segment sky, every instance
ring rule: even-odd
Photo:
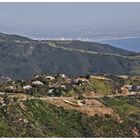
[[[49,29],[54,28],[52,29],[59,28],[65,30],[72,30],[81,29],[85,27],[99,29],[105,29],[112,28],[116,30],[120,28],[125,29],[133,28],[136,29],[140,29],[140,3],[0,3],[0,32],[14,31],[19,33],[22,32],[26,32],[37,31],[41,33],[41,31],[45,29],[47,31],[49,31]]]

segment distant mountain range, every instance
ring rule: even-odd
[[[91,42],[84,42],[76,40],[74,41],[68,41],[70,40],[65,41],[43,40],[41,41],[37,40],[33,40],[28,38],[16,35],[9,35],[0,33],[0,75],[7,76],[14,79],[25,79],[29,78],[35,74],[46,73],[50,74],[63,73],[72,76],[76,76],[89,74],[100,73],[123,74],[140,74],[140,55],[134,52],[114,47],[110,45],[102,44]]]

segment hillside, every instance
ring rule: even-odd
[[[134,125],[131,120],[127,120],[122,124],[116,123],[116,121],[112,118],[103,118],[98,116],[89,117],[76,111],[70,110],[66,110],[62,108],[51,105],[44,101],[36,100],[32,100],[30,101],[26,101],[19,103],[14,103],[13,105],[7,106],[0,108],[1,116],[0,124],[0,136],[3,137],[133,137],[132,129],[133,129]]]
[[[126,76],[124,77],[112,75],[97,75],[85,77],[73,78],[68,77],[62,74],[53,76],[49,75],[37,75],[26,81],[21,80],[15,81],[11,81],[1,84],[0,85],[0,137],[140,137],[140,120],[139,122],[140,114],[139,106],[140,98],[140,88],[138,89],[132,88],[132,91],[127,89],[126,86],[128,83],[134,87],[140,85],[140,77],[136,76]]]
[[[88,42],[74,41],[40,41],[28,39],[28,38],[15,35],[7,35],[1,33],[0,36],[0,75],[9,77],[13,79],[24,79],[31,78],[35,74],[46,73],[50,74],[63,73],[71,76],[75,76],[99,73],[125,74],[140,74],[139,68],[140,70],[139,58],[135,59],[136,57],[132,56],[130,57],[127,55],[134,55],[134,53],[129,51],[124,50],[115,48],[111,46],[107,45],[100,44]]]
[[[90,52],[106,53],[114,54],[123,55],[125,56],[126,54],[126,56],[130,54],[133,54],[133,52],[118,48],[112,46],[107,44],[101,44],[93,42],[84,42],[76,40],[74,41],[48,41],[51,45],[51,43],[56,45],[58,47],[62,47],[70,49],[82,50]]]

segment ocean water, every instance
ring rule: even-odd
[[[126,39],[121,39],[107,40],[97,41],[100,43],[110,44],[111,45],[116,47],[121,48],[132,51],[139,52],[140,52],[140,38],[128,38]]]

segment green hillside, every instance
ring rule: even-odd
[[[23,81],[24,80],[11,81],[4,83],[0,83],[0,137],[68,137],[140,137],[140,109],[139,111],[140,103],[140,90],[128,91],[124,94],[122,87],[127,84],[130,84],[134,86],[139,85],[140,77],[138,76],[130,76],[126,79],[119,76],[111,75],[98,75],[83,77],[76,78],[64,77],[61,75],[52,76],[48,75],[36,75],[29,80]]]
[[[134,123],[128,119],[127,118],[123,124],[121,124],[117,123],[112,117],[106,118],[100,117],[97,115],[93,117],[89,117],[76,111],[69,110],[65,110],[62,108],[51,105],[46,102],[38,100],[29,100],[31,101],[26,101],[18,103],[13,103],[13,104],[9,106],[5,106],[0,108],[0,137],[131,137],[133,136],[131,130],[134,126]]]
[[[15,35],[6,35],[1,33],[0,36],[0,75],[8,76],[14,79],[24,79],[31,78],[34,74],[47,73],[49,74],[64,73],[68,75],[75,76],[91,74],[98,73],[124,74],[140,74],[140,70],[139,57],[132,55],[134,53],[124,50],[115,48],[111,46],[107,45],[100,44],[88,42],[74,41],[41,41],[33,40]],[[127,56],[131,54],[131,57]]]

